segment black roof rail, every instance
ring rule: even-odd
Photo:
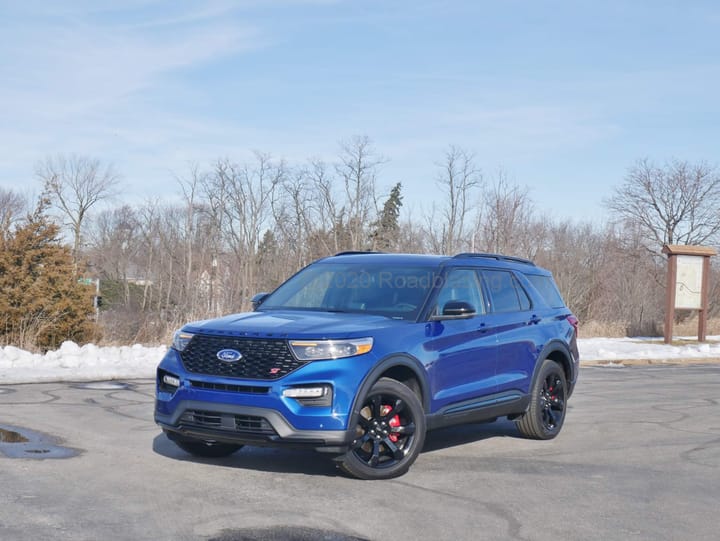
[[[460,258],[485,258],[511,262],[529,265],[536,266],[534,262],[528,259],[512,256],[508,256],[500,254],[488,253],[482,253],[467,252],[463,253],[459,253],[453,256],[453,259]]]
[[[367,254],[380,254],[385,252],[377,251],[372,251],[350,250],[348,251],[344,251],[334,254],[333,257],[336,256],[350,255]]]

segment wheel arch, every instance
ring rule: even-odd
[[[368,374],[364,379],[354,397],[348,427],[355,425],[360,408],[361,402],[375,383],[382,378],[390,378],[405,384],[418,396],[426,416],[429,411],[430,397],[429,387],[424,367],[417,359],[411,356],[399,354],[388,357],[379,362]]]
[[[572,356],[567,346],[562,341],[551,341],[541,351],[537,358],[537,361],[535,365],[531,382],[530,389],[532,389],[538,376],[539,370],[543,360],[548,359],[555,361],[563,368],[567,382],[574,381],[574,368],[571,360]]]

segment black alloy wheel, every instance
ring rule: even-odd
[[[363,401],[357,420],[355,437],[348,452],[342,459],[341,468],[348,473],[361,479],[386,479],[404,474],[416,459],[424,442],[426,425],[424,412],[419,400],[412,390],[398,381],[382,377],[372,388]]]
[[[541,363],[530,393],[530,404],[525,414],[516,421],[516,426],[523,436],[533,439],[552,439],[559,433],[563,425],[566,413],[566,407],[567,389],[566,378],[563,368],[556,362],[551,359],[544,359]]]

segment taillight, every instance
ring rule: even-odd
[[[573,315],[568,315],[566,319],[571,325],[575,330],[576,336],[578,335],[579,320]]]

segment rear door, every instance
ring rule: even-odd
[[[537,345],[536,328],[540,319],[533,309],[530,297],[512,271],[499,269],[483,269],[481,273],[489,301],[489,313],[486,318],[486,325],[497,339],[497,388],[499,392],[517,390],[528,393],[537,354]]]

